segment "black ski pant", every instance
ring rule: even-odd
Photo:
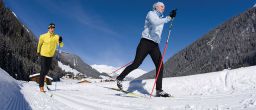
[[[49,71],[52,61],[52,57],[47,57],[41,56],[41,69],[39,81],[39,87],[43,87],[44,85],[44,81],[45,77]]]
[[[156,69],[156,75],[159,68],[161,61],[161,56],[162,58],[161,52],[159,48],[159,47],[158,43],[156,43],[150,40],[143,38],[141,39],[136,51],[136,55],[134,60],[132,64],[125,68],[123,72],[117,77],[118,80],[122,80],[132,71],[138,68],[141,64],[145,58],[148,54],[150,55],[155,65]],[[163,69],[163,65],[162,65],[156,84],[156,90],[162,90],[162,85]]]

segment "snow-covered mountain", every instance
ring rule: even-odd
[[[75,75],[79,73],[81,73],[88,77],[100,79],[99,78],[105,77],[103,76],[108,77],[110,77],[107,74],[103,73],[101,73],[96,70],[86,63],[77,55],[67,52],[61,51],[60,54],[60,62],[58,62],[59,67],[61,67],[64,71],[73,73]]]
[[[256,5],[255,3],[253,7],[256,7]]]
[[[102,73],[106,73],[110,76],[115,78],[115,77],[121,73],[124,69],[125,68],[123,68],[119,70],[115,73],[113,73],[114,71],[120,68],[121,67],[116,67],[105,65],[99,65],[93,64],[95,65],[91,65],[91,67]],[[147,72],[141,69],[137,69],[133,71],[126,77],[126,80],[132,80],[139,77]]]
[[[164,78],[163,81],[163,89],[174,96],[170,98],[159,98],[155,97],[149,98],[149,97],[154,81],[153,79],[147,80],[142,80],[124,81],[123,83],[124,89],[139,95],[137,98],[126,96],[122,92],[109,89],[107,87],[116,87],[116,82],[94,83],[83,83],[79,84],[76,80],[62,80],[56,84],[56,82],[48,86],[53,91],[47,91],[46,94],[38,92],[39,90],[38,85],[34,82],[23,82],[17,81],[11,77],[4,71],[0,68],[0,97],[1,101],[0,106],[1,110],[27,109],[40,110],[68,110],[73,109],[96,110],[100,109],[115,110],[159,110],[256,110],[256,66],[249,67],[244,67],[232,70],[226,70],[210,73],[180,77]]]
[[[66,72],[74,73],[73,74],[75,77],[79,72],[80,74],[80,72],[73,68],[72,68],[68,65],[66,65],[62,63],[59,61],[58,62],[58,66],[63,70]]]

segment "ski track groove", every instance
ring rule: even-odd
[[[7,105],[3,108],[6,109],[8,109],[11,104],[11,103],[13,100],[12,96],[8,101]]]
[[[36,108],[35,107],[42,109],[48,109],[45,107],[45,103],[41,103],[41,104],[38,102],[46,102],[46,98],[44,101],[42,95],[44,95],[40,93],[35,91],[37,93],[34,95],[26,95],[28,99],[27,99],[30,104],[31,104],[32,108]],[[51,108],[54,110],[56,110],[56,108]]]
[[[8,110],[9,110],[10,106],[11,108],[12,103],[16,101],[14,99],[12,96],[11,98],[8,103],[8,104],[5,109]],[[13,101],[13,100],[14,100],[15,101]]]
[[[79,109],[80,108],[81,110],[81,107],[87,107],[85,108],[92,110],[90,109],[97,110],[100,108],[95,105],[88,104],[80,102],[82,100],[78,99],[74,99],[71,97],[63,96],[59,94],[54,94],[54,96],[56,100],[60,100],[65,103],[66,102],[66,104],[68,102],[68,104],[65,105],[71,104],[69,105],[73,105],[69,107],[74,107],[74,104],[76,108],[73,109]],[[63,100],[65,100],[65,102],[64,102]]]
[[[8,104],[5,108],[5,110],[30,110],[29,107],[30,106],[26,103],[25,102],[25,98],[24,100],[22,94],[18,93],[13,97],[11,97],[11,98],[8,103]]]
[[[22,93],[26,96],[25,100],[26,99],[30,105],[32,109],[36,109],[34,108],[41,110],[62,110],[66,108],[66,109],[71,110],[71,108],[70,108],[66,105],[61,102],[58,101],[54,99],[45,93],[40,93],[40,92],[33,89],[30,89],[26,87],[26,84],[25,87],[24,86]],[[55,106],[57,105],[59,104],[59,106]],[[66,106],[63,106],[64,105]]]
[[[57,93],[60,95],[64,95],[65,98],[66,96],[75,98],[76,100],[79,99],[83,100],[87,102],[92,102],[97,103],[97,105],[101,104],[100,105],[105,107],[102,108],[106,109],[107,106],[108,108],[110,104],[111,106],[112,107],[108,109],[134,109],[134,107],[138,108],[143,107],[145,106],[132,105],[131,107],[131,104],[120,103],[116,101],[111,100],[107,100],[97,99],[92,97],[92,98],[87,95],[85,96],[87,97],[82,97],[81,98],[82,94],[79,95],[75,94],[61,93]],[[115,107],[118,106],[118,108]]]

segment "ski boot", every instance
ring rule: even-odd
[[[171,95],[167,93],[162,90],[157,90],[156,93],[156,97],[171,97]]]

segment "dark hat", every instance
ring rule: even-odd
[[[55,24],[54,23],[50,23],[48,27],[48,29],[51,28],[55,28]]]

